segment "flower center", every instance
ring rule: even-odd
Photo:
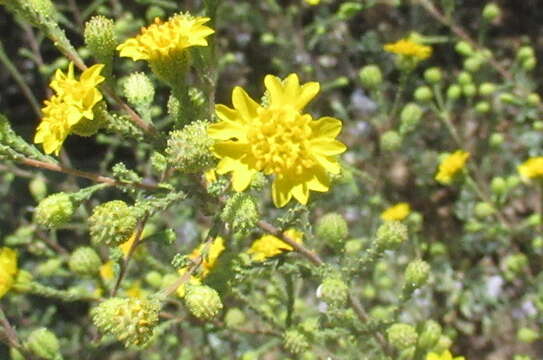
[[[267,174],[288,174],[301,175],[305,169],[312,167],[315,163],[310,150],[311,127],[309,125],[311,118],[309,115],[303,116],[293,109],[285,108],[260,108],[258,118],[251,124],[251,128],[248,133],[248,138],[251,148],[251,152],[256,160],[255,168]]]

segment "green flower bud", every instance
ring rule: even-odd
[[[137,222],[137,218],[134,209],[121,200],[114,200],[102,204],[94,208],[92,216],[89,219],[89,223],[91,239],[97,243],[103,243],[109,246],[117,246],[128,240],[136,228]]]
[[[486,21],[491,22],[501,16],[501,10],[499,6],[495,3],[491,2],[487,4],[484,6],[482,14],[483,17]]]
[[[123,92],[129,103],[134,106],[149,106],[153,101],[155,94],[155,89],[150,79],[145,74],[140,72],[136,72],[128,76],[124,83]]]
[[[210,149],[213,145],[213,141],[207,134],[208,123],[204,121],[196,121],[185,126],[182,130],[178,130],[171,132],[167,144],[166,152],[168,156],[168,162],[175,168],[184,173],[196,173],[212,166],[215,162],[215,158]]]
[[[486,83],[482,83],[479,88],[479,92],[481,96],[488,96],[492,94],[496,91],[496,85],[492,83],[488,82],[484,82]]]
[[[527,98],[527,100],[528,104],[535,107],[535,106],[539,106],[541,102],[541,98],[540,98],[539,94],[535,93],[530,93]]]
[[[48,18],[54,21],[58,18],[58,13],[55,6],[51,0],[27,0],[27,3],[31,10],[46,18]],[[23,13],[25,9],[23,5]],[[8,4],[11,1],[7,0]]]
[[[436,243],[432,243],[430,247],[430,254],[434,257],[442,256],[447,254],[447,247],[442,243],[438,242]]]
[[[398,221],[387,221],[378,228],[376,235],[376,244],[377,248],[381,251],[388,250],[394,250],[398,248],[402,243],[406,241],[408,237],[408,233],[406,225]]]
[[[355,255],[359,253],[362,250],[363,244],[361,239],[351,239],[346,242],[344,248],[345,253],[351,255]]]
[[[145,19],[146,18],[148,23],[152,23],[153,22],[155,18],[163,18],[167,17],[167,14],[165,10],[158,6],[152,5],[147,8],[145,15]]]
[[[216,290],[208,286],[202,285],[192,285],[187,287],[187,291],[184,299],[187,307],[194,316],[202,320],[210,320],[218,314],[223,307],[220,297]]]
[[[387,328],[387,336],[388,340],[392,346],[399,350],[403,350],[415,345],[416,344],[418,335],[414,327],[408,324],[400,323],[396,323]]]
[[[509,93],[502,93],[501,95],[500,93],[499,99],[501,102],[509,104],[515,104],[517,103],[517,99],[516,98],[513,94]]]
[[[477,87],[473,84],[467,84],[462,87],[462,91],[465,96],[469,98],[474,97],[477,93]]]
[[[324,279],[322,283],[318,289],[318,293],[323,300],[328,304],[335,307],[343,307],[347,303],[348,297],[348,291],[349,289],[346,283],[340,279],[336,277],[329,277]]]
[[[426,284],[428,280],[430,272],[430,267],[428,263],[424,261],[420,260],[415,260],[409,263],[405,271],[405,276],[406,288],[412,291]]]
[[[533,249],[535,250],[539,250],[543,248],[543,237],[539,236],[538,236],[534,238],[531,243]]]
[[[492,179],[491,184],[491,188],[492,192],[498,195],[503,195],[508,189],[508,187],[505,179],[501,177],[496,177]]]
[[[383,150],[386,151],[390,152],[398,150],[401,147],[402,143],[402,139],[401,135],[397,132],[392,130],[389,130],[382,134],[380,140],[380,145]]]
[[[492,133],[490,137],[489,142],[492,147],[498,147],[502,145],[504,143],[505,139],[504,135],[500,133]]]
[[[254,198],[246,193],[237,193],[228,199],[221,214],[221,219],[230,225],[232,232],[246,235],[253,231],[260,217],[259,214],[258,207]]]
[[[403,134],[413,131],[418,125],[423,114],[423,110],[415,103],[409,103],[404,106],[401,112],[400,117],[400,133]]]
[[[85,42],[93,56],[101,62],[110,62],[115,53],[115,49],[117,45],[117,40],[114,27],[114,24],[112,20],[100,15],[91,18],[85,25],[84,34]]]
[[[245,314],[238,308],[230,308],[226,313],[224,321],[227,328],[238,328],[243,325],[246,321],[247,320]]]
[[[517,55],[517,59],[520,61],[526,60],[526,59],[535,57],[535,53],[534,49],[530,46],[523,46],[518,50]]]
[[[359,71],[359,77],[361,82],[363,86],[369,89],[374,89],[381,85],[383,80],[382,73],[377,65],[368,65],[364,67]]]
[[[29,186],[29,190],[32,195],[36,201],[41,201],[47,194],[47,185],[43,176],[40,175],[35,177],[30,181]]]
[[[84,276],[88,275],[91,276],[97,274],[102,263],[100,258],[94,249],[90,247],[80,247],[73,252],[70,257],[69,262],[69,267],[71,271],[79,275]]]
[[[492,205],[486,202],[478,202],[475,206],[474,212],[476,217],[477,217],[481,219],[485,218],[495,213],[495,211],[496,211]]]
[[[424,77],[427,82],[431,84],[436,84],[442,81],[442,72],[440,68],[436,67],[433,67],[428,69],[424,72]]]
[[[34,216],[36,223],[51,228],[57,228],[69,222],[73,215],[75,210],[75,208],[70,196],[64,192],[60,192],[49,196],[42,200],[38,205],[35,210]]]
[[[470,73],[463,71],[458,75],[458,83],[461,85],[466,85],[471,84],[473,83],[473,79]]]
[[[480,114],[484,114],[488,113],[491,109],[490,104],[486,101],[479,101],[475,106],[475,111]]]
[[[432,100],[433,98],[433,93],[431,89],[427,86],[421,86],[416,89],[414,93],[414,97],[417,101],[422,102],[427,102]]]
[[[344,218],[340,214],[336,213],[328,213],[319,219],[317,223],[315,233],[318,238],[321,239],[330,246],[333,247],[338,248],[343,245],[348,235],[348,226]]]
[[[39,275],[39,276],[48,277],[53,275],[59,271],[63,265],[64,262],[62,258],[51,258],[47,260],[39,263],[36,267],[33,272]]]
[[[310,345],[306,337],[300,332],[296,330],[287,330],[283,335],[283,345],[286,350],[290,353],[294,355],[300,354],[308,349]]]
[[[521,65],[524,70],[529,71],[533,70],[536,66],[537,64],[537,60],[535,57],[531,57],[524,60],[523,60]]]
[[[513,360],[532,360],[532,358],[530,356],[526,355],[514,355],[514,356]]]
[[[464,60],[464,64],[463,65],[466,70],[472,73],[479,71],[484,62],[484,59],[478,56],[473,56]]]
[[[111,334],[120,341],[127,347],[144,347],[153,334],[154,329],[158,322],[158,316],[160,309],[160,302],[142,298],[138,299],[134,298],[123,298],[116,297],[107,299],[91,310],[92,321],[101,332]]]
[[[159,272],[155,271],[149,271],[145,276],[145,281],[150,285],[155,288],[161,288],[163,284],[163,278],[162,276]]]
[[[343,20],[347,20],[351,18],[356,15],[363,10],[364,10],[365,5],[362,4],[357,2],[346,2],[342,4],[341,5],[337,14],[339,18]]]
[[[427,320],[424,324],[419,334],[418,343],[417,347],[427,350],[431,350],[436,344],[439,340],[442,333],[442,329],[440,325],[436,321],[432,320]]]
[[[469,56],[473,55],[473,50],[472,46],[468,43],[464,41],[459,41],[455,46],[455,50],[460,54],[464,56]]]
[[[513,254],[506,257],[504,261],[505,265],[506,276],[510,279],[514,278],[514,277],[522,274],[529,265],[528,258],[522,253],[516,253],[518,254]]]
[[[540,131],[543,130],[543,121],[534,121],[533,126],[532,126],[534,130]]]
[[[41,328],[31,332],[26,341],[24,345],[27,350],[33,354],[43,359],[50,360],[55,360],[62,359],[60,352],[60,345],[58,340],[55,334],[45,328]]]
[[[375,298],[377,294],[377,290],[376,289],[373,285],[369,284],[365,284],[362,290],[362,296],[365,298],[370,299],[370,300]]]
[[[460,86],[455,84],[452,84],[447,90],[447,98],[450,100],[456,100],[461,97],[462,91],[462,90]]]
[[[523,327],[517,331],[517,339],[522,342],[525,343],[529,344],[533,342],[539,338],[540,337],[538,332],[529,328]]]

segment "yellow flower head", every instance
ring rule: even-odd
[[[522,164],[517,167],[518,171],[523,178],[528,179],[536,179],[543,178],[543,157],[535,157],[527,160]]]
[[[35,135],[34,142],[43,144],[44,151],[48,154],[53,153],[58,154],[66,137],[73,132],[83,136],[88,136],[94,133],[100,125],[94,118],[93,107],[104,98],[96,86],[106,79],[99,74],[105,65],[101,64],[94,65],[83,72],[79,79],[75,79],[73,63],[70,63],[67,75],[58,69],[50,85],[55,92],[53,96],[44,102],[45,106],[42,110],[43,116]]]
[[[381,213],[381,219],[385,221],[401,221],[405,219],[409,215],[411,211],[410,205],[406,202],[402,202],[390,207]]]
[[[443,353],[439,354],[432,352],[428,354],[427,353],[426,360],[465,360],[464,356],[455,357],[447,350],[446,349]]]
[[[432,48],[428,46],[422,45],[412,40],[408,39],[402,39],[394,43],[387,44],[384,46],[384,50],[395,54],[420,60],[424,60],[430,57],[432,53]]]
[[[193,275],[192,274],[189,280],[189,283],[194,285],[201,284],[201,279],[204,279],[214,267],[219,257],[225,249],[224,243],[224,239],[219,236],[208,246],[207,251],[207,256],[203,258],[201,267],[202,269],[198,277]],[[191,252],[188,256],[191,260],[195,260],[201,256],[203,250],[206,245],[205,244],[201,244]],[[182,298],[185,294],[186,290],[184,285],[180,285],[176,291],[178,296]],[[181,276],[189,270],[185,267],[178,270],[178,274]]]
[[[458,150],[444,157],[439,166],[438,172],[435,177],[435,180],[441,183],[446,185],[451,184],[457,174],[463,170],[470,155],[471,154],[467,152],[462,150]]]
[[[211,18],[203,17],[194,17],[188,14],[176,14],[167,21],[163,22],[158,18],[155,19],[155,23],[145,28],[142,28],[140,34],[133,38],[128,39],[117,47],[121,57],[127,57],[131,58],[135,61],[140,60],[154,61],[170,57],[181,52],[190,47],[197,46],[208,46],[206,37],[214,33],[214,30],[204,25]]]
[[[293,197],[304,205],[308,202],[309,190],[323,192],[329,191],[330,183],[328,173],[338,174],[341,168],[335,156],[347,150],[345,145],[334,139],[341,131],[342,123],[337,119],[327,116],[314,121],[311,115],[302,113],[303,108],[316,96],[320,88],[319,83],[313,82],[300,85],[297,74],[291,74],[284,80],[268,74],[264,82],[269,95],[267,105],[263,106],[257,103],[240,87],[234,88],[232,96],[233,109],[223,105],[216,105],[216,113],[221,121],[209,126],[207,135],[216,140],[213,150],[216,156],[221,159],[216,169],[218,174],[232,173],[232,182],[234,190],[241,192],[249,186],[253,174],[260,171],[267,175],[275,175],[272,187],[273,203],[278,207],[284,207]]]
[[[18,271],[17,262],[17,256],[16,252],[12,249],[6,247],[0,248],[0,299],[10,290],[13,285],[15,281],[16,275]]]
[[[251,255],[253,261],[257,261],[258,262],[266,260],[266,259],[280,254],[284,252],[291,251],[293,250],[292,246],[284,242],[278,238],[272,235],[265,235],[260,238],[254,241],[251,246],[247,251],[248,254]],[[298,243],[302,243],[303,233],[294,229],[289,229],[284,234],[294,240]]]
[[[320,0],[303,0],[309,5],[310,5],[314,6],[319,4],[320,2]]]

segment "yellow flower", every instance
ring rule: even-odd
[[[427,353],[426,360],[465,360],[464,356],[454,357],[453,359],[453,355],[447,350],[445,350],[440,356],[439,354],[432,352],[428,354]]]
[[[320,0],[303,0],[308,4],[314,6],[314,5],[318,5],[320,2]]]
[[[114,277],[114,265],[113,261],[110,260],[100,266],[99,272],[101,277],[104,281],[109,281],[113,279]]]
[[[395,54],[413,58],[420,60],[424,60],[430,57],[432,53],[432,48],[428,46],[422,45],[416,42],[409,39],[402,39],[394,43],[389,43],[384,46],[384,50]]]
[[[197,46],[208,46],[206,37],[214,33],[214,30],[204,25],[211,18],[203,17],[193,17],[187,14],[178,14],[171,17],[167,22],[162,22],[159,18],[155,18],[155,23],[145,28],[142,28],[140,34],[133,38],[128,39],[117,47],[121,57],[127,57],[131,58],[135,61],[140,60],[154,61],[174,56],[179,53],[190,47]]]
[[[536,158],[531,158],[527,160],[522,164],[517,167],[518,171],[522,177],[526,179],[530,179],[543,178],[543,157],[534,157]]]
[[[201,271],[198,277],[191,275],[189,282],[189,284],[201,284],[201,280],[205,278],[213,268],[222,252],[225,250],[224,241],[223,237],[218,236],[207,248],[207,255],[202,260]],[[196,248],[188,255],[189,259],[196,261],[202,254],[205,244],[201,244]],[[176,291],[179,297],[184,297],[185,293],[185,285],[180,285]],[[185,267],[178,270],[178,274],[181,276],[187,272],[188,268]]]
[[[141,281],[137,280],[132,283],[125,291],[125,292],[128,297],[135,298],[141,298],[145,296],[146,295],[146,291],[142,289],[141,285]]]
[[[443,184],[451,184],[457,174],[463,170],[470,155],[471,154],[467,152],[462,150],[458,150],[444,157],[439,166],[438,172],[434,179]]]
[[[17,255],[15,251],[10,248],[4,247],[0,249],[0,299],[10,290],[13,285],[15,281],[16,275],[18,271],[17,262]]]
[[[59,68],[50,84],[55,93],[52,97],[44,102],[45,106],[42,110],[43,116],[35,135],[34,142],[43,144],[44,151],[48,154],[53,153],[58,154],[66,137],[72,132],[82,136],[89,136],[95,133],[102,124],[94,118],[93,107],[104,98],[96,86],[106,79],[99,74],[105,65],[97,64],[85,70],[78,81],[74,75],[74,64],[70,63],[68,73],[64,74]]]
[[[325,117],[315,120],[308,114],[301,113],[302,109],[316,96],[320,88],[319,83],[311,82],[300,86],[297,74],[291,74],[283,80],[271,75],[267,75],[264,82],[269,94],[268,104],[264,106],[259,105],[240,87],[234,88],[232,96],[233,109],[223,105],[216,105],[216,113],[221,121],[209,126],[207,135],[216,140],[213,150],[216,156],[221,159],[216,169],[218,174],[232,173],[232,182],[234,190],[241,192],[249,186],[253,174],[260,171],[267,175],[276,175],[271,188],[274,204],[278,207],[284,207],[293,197],[304,205],[308,202],[309,190],[323,192],[329,191],[330,183],[328,173],[336,174],[340,173],[340,166],[335,156],[347,150],[345,145],[334,139],[341,132],[342,122],[332,117]]]
[[[292,251],[293,250],[292,246],[286,243],[280,239],[272,235],[265,235],[254,241],[251,246],[246,252],[251,256],[253,261],[259,262],[288,251]],[[302,243],[303,233],[294,229],[290,229],[283,233],[298,243]]]
[[[381,213],[381,219],[385,221],[401,221],[405,219],[409,215],[411,211],[410,205],[406,202],[402,202],[390,207]]]

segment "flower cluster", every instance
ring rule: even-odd
[[[463,170],[466,165],[466,163],[470,156],[470,153],[462,150],[458,150],[453,153],[445,156],[439,165],[438,171],[435,177],[435,180],[443,184],[447,185],[451,184],[458,174]]]
[[[223,105],[216,105],[216,113],[221,121],[209,126],[208,131],[209,136],[216,140],[213,150],[216,156],[221,159],[217,167],[217,174],[232,173],[232,183],[235,190],[241,192],[249,186],[252,176],[258,172],[275,176],[272,186],[273,203],[278,207],[284,207],[293,197],[303,204],[307,204],[310,191],[327,192],[330,187],[329,173],[336,174],[340,173],[340,166],[335,156],[345,151],[345,145],[335,139],[341,130],[342,124],[338,119],[326,116],[315,121],[311,115],[302,113],[303,108],[316,96],[320,88],[319,83],[313,82],[300,85],[297,74],[292,74],[283,80],[271,75],[265,77],[265,85],[269,95],[268,104],[259,106],[241,87],[234,88],[232,96],[233,109]]]
[[[100,73],[105,65],[97,64],[85,70],[77,80],[74,74],[74,66],[71,62],[66,75],[59,68],[49,86],[56,92],[50,99],[45,101],[45,106],[42,110],[43,116],[35,135],[34,142],[43,144],[44,151],[48,154],[54,153],[58,155],[65,139],[71,132],[81,136],[89,136],[93,134],[103,125],[96,119],[93,111],[97,103],[101,101],[103,97],[97,86],[105,80]]]

